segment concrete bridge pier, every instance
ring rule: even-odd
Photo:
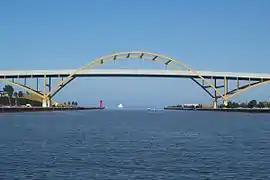
[[[218,104],[217,99],[214,99],[213,104],[213,109],[217,109],[218,108]]]
[[[44,98],[42,102],[42,107],[51,107],[51,99],[49,98]]]
[[[224,106],[226,107],[228,104],[228,100],[224,100],[223,103]]]

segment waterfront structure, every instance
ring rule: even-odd
[[[189,78],[197,85],[201,87],[213,100],[213,107],[217,109],[218,101],[220,98],[226,106],[229,99],[236,95],[249,89],[270,82],[270,74],[256,73],[223,72],[201,71],[196,71],[180,61],[179,61],[167,56],[155,53],[139,51],[132,51],[128,52],[122,52],[110,54],[93,60],[78,69],[46,70],[36,70],[14,71],[0,71],[0,81],[25,89],[25,90],[34,94],[41,98],[43,102],[43,107],[49,107],[53,104],[56,104],[51,99],[67,85],[76,78],[83,77],[123,76],[140,77],[162,77]],[[150,61],[163,64],[166,69],[159,69],[155,70],[151,69],[92,69],[110,61],[118,61],[124,59],[129,59]],[[36,79],[36,88],[30,87],[27,83],[27,79]],[[60,79],[56,86],[52,88],[52,78]],[[43,91],[39,91],[39,79],[42,79],[43,83]],[[16,82],[16,79],[25,79],[23,84]],[[233,81],[234,83],[233,87],[229,89],[228,84]]]
[[[103,106],[103,102],[104,101],[100,100],[100,105],[99,105],[101,109]]]
[[[8,97],[8,93],[4,91],[0,91],[0,97]]]

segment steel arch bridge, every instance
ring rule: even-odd
[[[120,52],[111,54],[97,58],[87,63],[80,68],[63,73],[52,73],[48,72],[30,73],[24,73],[22,74],[18,73],[0,74],[0,81],[16,86],[34,94],[42,100],[43,107],[49,107],[57,102],[52,100],[60,91],[76,78],[83,76],[122,76],[127,76],[131,75],[138,76],[147,76],[152,77],[156,76],[161,77],[180,77],[189,78],[205,91],[212,99],[214,108],[217,108],[218,99],[223,100],[224,105],[227,105],[228,99],[238,94],[247,90],[270,82],[270,74],[262,76],[258,75],[237,75],[226,73],[216,75],[213,73],[197,71],[191,68],[182,62],[161,54],[141,51],[129,51],[127,52]],[[117,61],[125,59],[133,59],[149,61],[159,63],[173,70],[168,72],[175,72],[168,75],[167,71],[166,72],[154,73],[147,72],[143,74],[137,73],[133,74],[128,72],[122,74],[120,73],[100,73],[94,74],[88,73],[96,67],[111,61]],[[37,88],[35,89],[27,86],[26,79],[28,78],[37,78]],[[43,88],[43,92],[39,90],[38,83],[38,78],[42,78],[44,83]],[[52,87],[51,78],[62,78],[55,87]],[[235,87],[229,90],[228,83],[230,81],[235,81]],[[24,84],[16,82],[15,79],[25,79]],[[246,83],[241,84],[242,80]],[[222,83],[218,85],[218,81]]]

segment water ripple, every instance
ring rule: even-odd
[[[270,131],[270,121],[264,121],[269,117],[264,115],[248,116],[244,114],[228,113],[214,113],[166,112],[157,114],[140,111],[97,111],[99,112],[61,113],[57,114],[43,113],[38,115],[24,114],[0,117],[0,158],[0,179],[69,179],[73,180],[82,179],[156,179],[195,179],[270,179],[270,143],[269,139]]]

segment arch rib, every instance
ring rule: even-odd
[[[103,64],[106,62],[113,60],[114,61],[124,59],[140,59],[153,61],[158,62],[165,65],[177,70],[182,70],[177,66],[179,66],[193,73],[205,82],[217,92],[223,100],[227,100],[227,96],[225,94],[225,96],[212,84],[196,71],[192,69],[188,66],[181,62],[173,59],[167,56],[155,53],[148,52],[142,51],[131,51],[127,52],[120,52],[112,54],[107,55],[96,59],[86,64],[72,73],[67,77],[59,83],[56,86],[53,90],[52,90],[46,95],[44,95],[48,97],[55,94],[60,91],[58,90],[63,88],[64,87],[60,87],[64,84],[66,85],[71,79],[76,77],[76,74],[85,70],[86,69],[90,69]]]
[[[270,80],[263,80],[265,81],[261,81],[250,84],[247,84],[237,89],[235,89],[229,92],[228,93],[227,97],[230,98],[240,93],[248,90],[255,87],[260,86],[264,84],[266,84],[270,82]]]
[[[71,78],[59,87],[50,97],[52,98],[60,91],[73,80],[76,78],[74,77]]]
[[[202,85],[195,79],[193,78],[190,79],[193,81],[204,90],[207,94],[213,98],[214,98],[214,95]]]

